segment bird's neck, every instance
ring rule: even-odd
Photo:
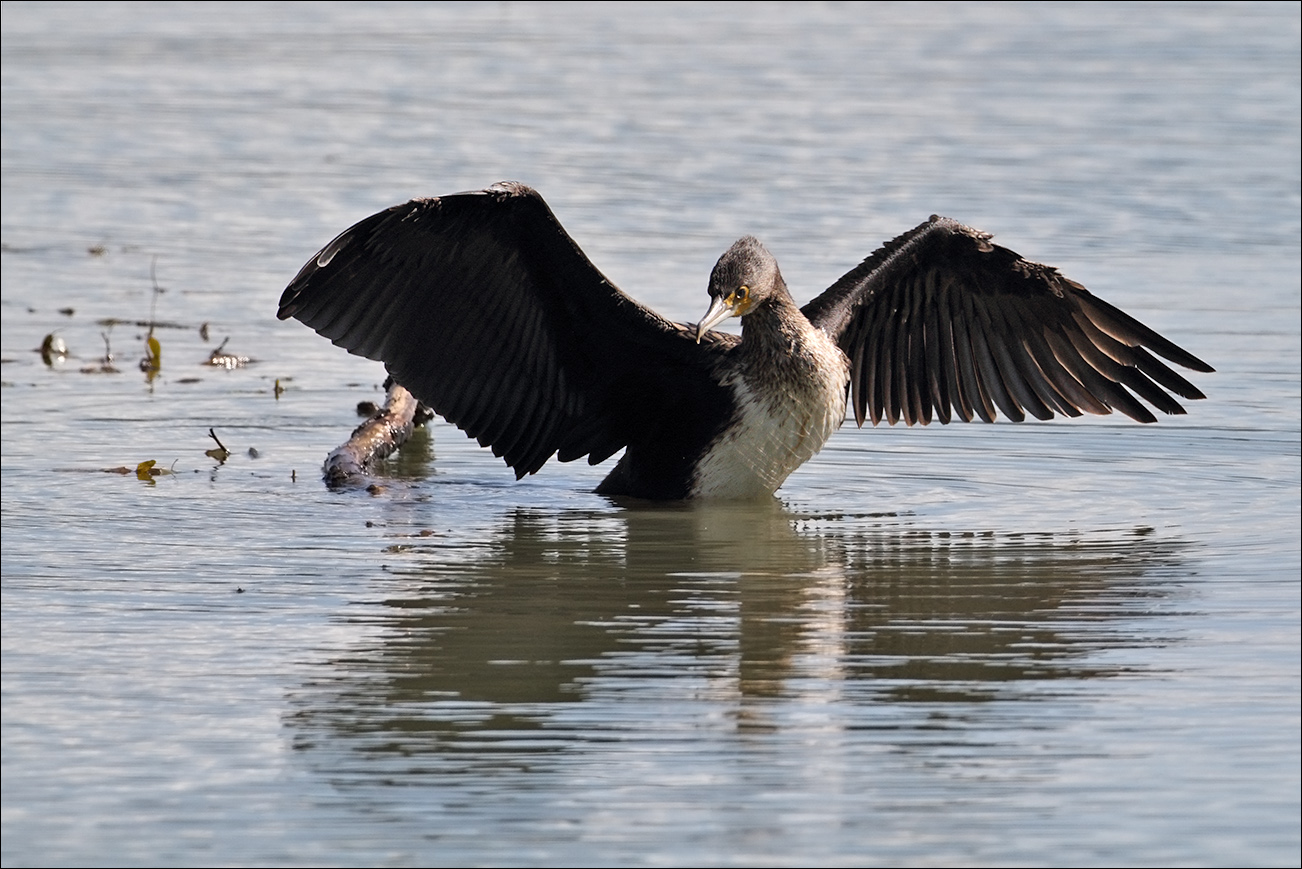
[[[808,344],[815,329],[803,315],[788,293],[780,293],[767,298],[743,318],[741,352],[752,359],[751,365],[765,367],[769,364],[786,360],[797,354]]]

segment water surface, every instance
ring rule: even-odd
[[[3,858],[5,865],[1296,865],[1299,860],[1299,17],[1297,4],[898,5],[894,4],[5,4],[3,12],[3,368]],[[607,468],[554,462],[524,482],[445,423],[435,423],[386,466],[376,490],[327,491],[319,464],[356,423],[355,402],[378,399],[383,370],[274,315],[279,292],[310,255],[350,222],[410,197],[473,189],[510,177],[537,186],[590,257],[623,289],[676,320],[700,318],[709,266],[739,234],[761,236],[802,300],[821,290],[887,239],[938,211],[987,230],[1026,256],[1051,263],[1218,367],[1189,415],[1146,427],[1110,418],[1017,425],[844,429],[767,504],[632,508],[589,494]],[[152,379],[138,369],[152,312],[164,364]],[[229,371],[202,364],[223,341],[251,362]],[[72,355],[49,366],[35,350],[53,332]],[[232,452],[223,464],[207,456],[210,427]],[[172,474],[137,480],[135,464],[152,459]]]

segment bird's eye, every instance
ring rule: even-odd
[[[742,285],[736,290],[735,295],[738,303],[744,303],[748,298],[750,290],[748,286]]]

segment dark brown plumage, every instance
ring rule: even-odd
[[[1156,419],[1140,398],[1166,414],[1185,412],[1168,391],[1190,400],[1204,395],[1152,354],[1199,372],[1211,367],[1047,266],[1026,261],[973,229],[938,216],[888,243],[803,308],[796,308],[773,257],[754,239],[743,239],[723,255],[710,278],[711,312],[698,328],[670,322],[620,292],[590,263],[533,189],[505,182],[482,191],[409,202],[369,217],[341,234],[307,263],[281,296],[279,317],[295,317],[352,353],[383,361],[395,379],[430,407],[501,456],[521,476],[535,472],[554,454],[563,462],[587,456],[594,465],[624,448],[626,454],[597,491],[645,498],[746,497],[770,493],[823,443],[844,416],[847,382],[856,422],[994,419],[999,412],[1014,420],[1119,411],[1145,423]],[[705,328],[728,316],[742,316],[742,338]]]

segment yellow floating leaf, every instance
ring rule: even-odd
[[[157,338],[150,334],[147,339],[147,354],[145,358],[141,360],[140,365],[141,370],[152,375],[160,371],[161,367],[161,345]]]

